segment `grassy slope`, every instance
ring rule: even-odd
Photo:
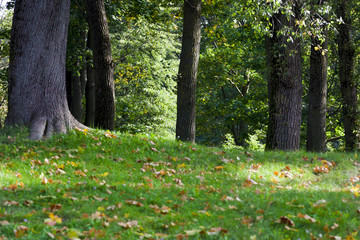
[[[26,141],[26,132],[13,131],[0,133],[0,239],[20,237],[27,239],[92,239],[186,239],[281,239],[334,239],[358,238],[360,224],[360,206],[358,178],[360,173],[356,154],[332,153],[318,155],[302,152],[289,153],[277,152],[266,152],[246,153],[186,144],[154,136],[134,136],[123,134],[114,135],[102,132],[85,133],[78,130],[67,135],[55,136],[50,140],[39,142]],[[329,172],[314,174],[314,166],[326,167],[330,162],[336,163],[334,167],[329,166]]]

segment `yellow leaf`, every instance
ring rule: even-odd
[[[225,167],[221,166],[216,166],[214,169],[218,171],[223,169]]]
[[[183,163],[181,164],[180,164],[176,167],[181,168],[185,168],[186,166],[187,165]]]
[[[106,172],[102,174],[99,174],[99,177],[105,177],[109,175],[109,174],[110,173]]]

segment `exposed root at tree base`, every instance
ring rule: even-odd
[[[65,134],[68,130],[76,128],[83,129],[87,129],[89,128],[79,122],[72,116],[67,117],[66,119],[60,118],[51,118],[42,116],[40,117],[36,117],[30,124],[30,134],[29,139],[34,140],[40,140],[44,138],[48,138],[52,136],[53,134],[57,133],[61,133]]]

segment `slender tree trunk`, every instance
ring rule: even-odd
[[[184,141],[195,142],[195,126],[196,112],[195,108],[196,98],[196,83],[199,57],[201,33],[201,0],[184,0],[184,5],[183,9],[184,13],[183,26],[182,47],[179,70],[177,82],[177,110],[176,133],[176,138]]]
[[[71,72],[72,76],[71,77],[71,90],[72,90],[71,94],[71,98],[70,111],[75,118],[80,122],[81,122],[83,110],[82,103],[81,81],[80,77],[77,73]]]
[[[89,56],[87,59],[87,80],[85,89],[86,107],[85,125],[93,127],[95,123],[95,108],[96,100],[95,83],[94,70],[92,62],[92,58],[91,60]],[[91,49],[93,48],[92,43],[90,32],[88,32],[87,46],[90,50]]]
[[[69,110],[66,98],[65,79],[65,62],[70,0],[45,0],[41,1],[31,0],[17,0],[15,5],[12,29],[9,83],[9,94],[8,113],[6,121],[7,125],[24,125],[30,127],[30,139],[38,139],[49,136],[55,132],[65,133],[68,128],[83,127],[71,114]]]
[[[100,128],[112,130],[114,129],[115,119],[115,98],[113,74],[113,65],[109,32],[105,9],[103,0],[87,0],[87,6],[89,29],[92,43],[95,84],[96,93],[95,116],[95,126]]]
[[[307,151],[322,152],[326,151],[326,117],[327,79],[327,63],[328,59],[327,54],[327,32],[324,28],[322,37],[325,41],[321,42],[317,36],[312,36],[310,62],[310,72],[309,91],[308,98],[309,104],[308,108],[307,129],[307,138],[306,147]]]
[[[269,118],[266,147],[267,151],[275,149],[282,150],[298,150],[300,146],[301,112],[302,83],[301,76],[301,63],[300,42],[299,38],[294,37],[290,38],[290,35],[285,35],[279,32],[283,30],[285,26],[289,27],[292,31],[296,31],[295,22],[295,17],[290,17],[289,21],[286,16],[280,13],[276,13],[272,18],[272,38],[268,37],[266,42],[269,72],[268,81],[269,109]],[[294,13],[298,14],[297,7]]]
[[[341,90],[343,101],[343,121],[345,132],[345,136],[346,150],[355,150],[357,142],[356,134],[357,122],[357,86],[356,82],[354,78],[354,63],[355,53],[354,44],[351,35],[351,18],[350,13],[352,4],[351,0],[340,0],[338,10],[338,17],[343,19],[344,23],[339,26],[338,46],[339,58],[339,74],[341,86]]]
[[[82,97],[85,95],[85,91],[87,82],[87,58],[84,56],[83,56],[81,64],[80,75],[81,93]],[[87,43],[86,39],[88,35],[87,31],[83,30],[81,35],[82,37],[82,44],[81,46],[84,51],[84,53],[87,49]]]

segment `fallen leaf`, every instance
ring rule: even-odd
[[[334,230],[339,227],[339,224],[335,223],[330,227],[330,230]]]
[[[250,217],[244,216],[241,221],[241,222],[243,225],[247,225],[249,228],[252,224],[252,220],[253,221],[252,217]]]
[[[46,219],[45,218],[44,223],[49,226],[53,226],[57,224],[58,223],[62,223],[62,219],[56,215],[55,215],[52,213],[50,213],[49,216],[50,217]]]
[[[10,202],[9,200],[4,202],[3,201],[3,206],[11,206],[15,205],[18,206],[19,204],[20,203],[12,200]]]
[[[59,210],[63,207],[62,206],[61,204],[51,204],[49,209],[50,209],[51,212],[54,212]]]
[[[15,231],[14,229],[14,231],[16,238],[20,238],[24,237],[27,233],[29,229],[28,227],[21,225],[20,226],[19,225]]]
[[[291,228],[287,225],[285,225],[285,229],[292,231],[298,232],[299,230],[292,228]]]
[[[294,227],[295,225],[295,224],[292,220],[285,216],[282,216],[281,218],[274,222],[284,224],[290,227]]]
[[[193,236],[201,232],[201,230],[199,229],[192,229],[194,230],[189,230],[185,231],[186,235],[189,236]]]
[[[160,153],[159,152],[155,147],[154,147],[149,148],[154,152]]]
[[[133,200],[126,200],[126,202],[127,204],[136,206],[141,207],[143,206],[143,204],[137,201]]]
[[[26,206],[28,206],[28,207],[32,205],[34,202],[30,200],[25,200],[23,204]]]
[[[5,225],[9,225],[10,223],[6,220],[2,220],[4,221],[0,221],[0,225],[5,226]]]
[[[329,235],[329,239],[332,240],[342,240],[342,237],[339,236],[335,236]]]
[[[181,180],[182,179],[178,179],[176,178],[172,180],[174,181],[173,182],[180,186],[183,186],[184,185]]]
[[[93,196],[94,199],[101,202],[102,201],[107,198],[103,197],[99,197]]]
[[[138,221],[134,220],[135,221],[131,221],[125,222],[127,223],[121,222],[117,223],[118,225],[126,229],[136,227],[138,225]]]
[[[217,171],[219,171],[225,168],[222,166],[217,166],[213,168]]]
[[[91,214],[91,216],[89,218],[93,220],[101,220],[104,215],[104,214],[98,211],[94,212],[96,213]]]
[[[317,220],[313,218],[306,214],[304,216],[302,213],[298,213],[297,217],[300,218],[302,218],[308,220],[313,223],[317,222],[315,221]]]
[[[208,231],[207,232],[208,235],[218,234],[222,233],[220,234],[227,234],[228,232],[229,231],[225,229],[220,227],[216,227],[218,228],[212,228]]]

